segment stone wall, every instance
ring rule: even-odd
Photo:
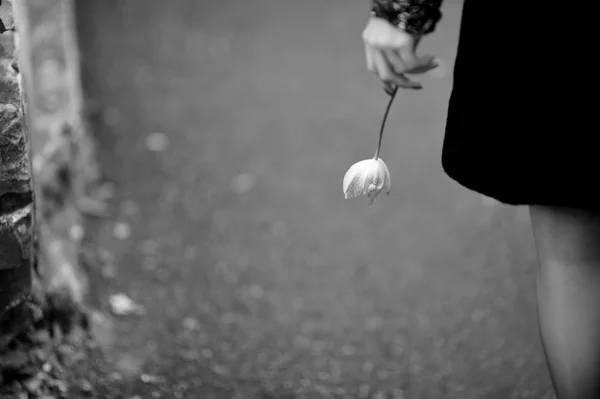
[[[15,57],[15,26],[11,1],[3,0],[0,4],[0,348],[4,345],[4,339],[17,332],[19,328],[26,324],[28,318],[27,305],[31,287],[31,278],[34,262],[33,250],[34,224],[33,193],[28,150],[29,146],[27,139],[18,69]]]
[[[52,323],[59,323],[61,328],[68,329],[70,321],[75,315],[80,313],[87,289],[87,280],[79,265],[80,244],[83,237],[82,214],[97,205],[89,196],[90,188],[98,178],[93,142],[82,116],[83,108],[79,69],[79,61],[73,14],[72,0],[20,0],[11,2],[14,8],[18,53],[18,64],[24,96],[26,121],[31,151],[31,160],[35,197],[36,264],[30,303],[42,310],[42,318]],[[13,276],[0,276],[0,288]],[[9,325],[12,321],[2,318],[0,325]],[[1,302],[0,311],[9,303]],[[5,6],[8,0],[1,0]]]

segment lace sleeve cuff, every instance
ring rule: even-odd
[[[434,31],[435,27],[442,15],[440,11],[442,0],[371,0],[371,14],[372,16],[384,19],[400,29],[414,35],[420,36],[428,34]]]

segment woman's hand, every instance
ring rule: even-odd
[[[433,55],[418,57],[415,52],[420,38],[411,35],[395,27],[383,19],[372,17],[363,32],[363,40],[365,44],[366,60],[368,69],[376,75],[384,84],[384,88],[388,94],[397,86],[409,89],[422,89],[421,84],[408,78],[404,74],[422,74],[438,66]]]

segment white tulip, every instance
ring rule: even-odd
[[[369,207],[373,204],[378,195],[382,191],[389,195],[391,191],[391,179],[389,170],[387,166],[379,156],[381,150],[382,140],[385,125],[390,108],[398,90],[398,86],[395,86],[390,89],[390,98],[384,114],[379,133],[379,137],[377,147],[373,158],[361,161],[352,165],[345,175],[343,181],[343,191],[346,199],[361,196],[367,196]]]
[[[369,206],[371,206],[381,191],[385,191],[385,193],[389,195],[391,191],[391,179],[389,170],[387,166],[381,158],[374,158],[361,161],[352,165],[345,175],[343,181],[343,189],[346,199],[365,195],[368,199]]]

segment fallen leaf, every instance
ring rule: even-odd
[[[131,228],[129,224],[124,222],[120,222],[114,225],[113,232],[114,236],[118,238],[123,240],[129,238],[131,234]]]
[[[254,186],[256,182],[256,176],[252,173],[242,173],[235,178],[232,183],[232,187],[235,193],[240,194],[246,193],[251,190]]]
[[[116,315],[120,316],[134,314],[144,314],[144,308],[140,305],[135,302],[129,297],[125,294],[119,293],[110,296],[109,301],[111,307],[111,311]]]
[[[155,132],[150,134],[146,138],[146,144],[147,148],[151,151],[157,152],[161,152],[167,149],[169,145],[169,140],[168,136],[163,133],[159,132]]]
[[[155,383],[153,384],[165,382],[167,380],[163,377],[154,375],[146,374],[142,374],[140,377],[141,381],[145,383]]]

